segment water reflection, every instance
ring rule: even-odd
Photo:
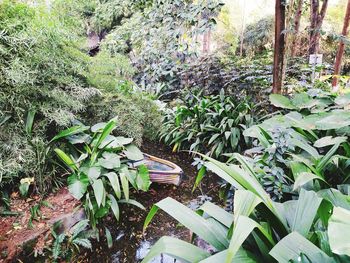
[[[139,261],[140,261],[146,256],[153,244],[154,243],[152,243],[148,241],[142,241],[140,244],[140,245],[136,252],[136,260]],[[182,263],[178,260],[174,259],[167,255],[163,254],[159,256],[154,258],[151,262],[152,263],[175,263],[173,262]]]

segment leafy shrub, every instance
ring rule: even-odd
[[[97,227],[98,221],[112,210],[117,220],[119,220],[119,207],[118,203],[127,203],[136,205],[142,208],[144,207],[134,200],[129,199],[129,183],[137,190],[147,191],[150,185],[150,180],[147,167],[142,165],[136,169],[132,169],[128,166],[128,162],[133,161],[138,161],[143,159],[143,154],[136,146],[132,144],[133,139],[124,137],[116,137],[110,134],[116,128],[116,122],[112,120],[107,123],[98,123],[91,127],[79,125],[60,132],[53,140],[57,140],[63,138],[67,139],[70,152],[67,154],[59,148],[55,149],[56,153],[70,170],[70,175],[68,178],[68,187],[70,192],[76,199],[81,200],[85,209],[86,213],[93,228]]]
[[[125,92],[123,92],[120,86],[116,93],[105,93],[104,97],[97,98],[90,103],[85,118],[87,123],[91,124],[100,120],[108,120],[116,117],[118,118],[116,131],[121,135],[134,138],[136,144],[141,145],[143,137],[150,139],[155,139],[157,131],[158,131],[162,121],[162,116],[157,105],[150,97],[145,94],[130,91],[130,86],[128,83],[123,83],[126,85]]]
[[[95,232],[91,230],[88,230],[89,224],[89,220],[81,220],[73,226],[66,232],[60,233],[61,222],[56,223],[51,230],[51,234],[53,238],[53,241],[50,247],[46,248],[51,252],[51,257],[54,262],[56,262],[59,260],[66,260],[70,261],[76,255],[80,252],[81,247],[88,249],[92,249],[92,245],[90,239],[96,236]]]
[[[0,5],[0,73],[1,77],[0,108],[1,129],[0,134],[0,185],[13,182],[16,177],[26,176],[35,177],[39,174],[47,173],[47,179],[53,173],[55,168],[48,166],[46,171],[39,171],[45,155],[47,140],[51,131],[55,131],[57,127],[63,127],[70,124],[86,106],[86,101],[100,93],[95,89],[86,87],[84,80],[89,58],[78,49],[75,36],[59,21],[58,17],[45,11],[45,9],[39,7],[33,8],[24,3],[9,1],[3,1]],[[32,111],[37,112],[33,128],[33,135],[29,138],[25,132],[24,125],[27,113]],[[50,188],[51,180],[39,181],[41,179],[35,180],[42,190]]]
[[[113,0],[103,4],[113,6],[108,13],[114,18],[113,20],[115,26],[102,45],[106,47],[111,53],[116,52],[124,52],[128,53],[132,51],[133,62],[140,73],[136,78],[136,82],[146,90],[155,93],[165,93],[176,90],[179,80],[177,73],[183,69],[188,59],[195,59],[196,47],[197,43],[193,40],[196,35],[204,32],[213,26],[215,18],[222,5],[217,0],[194,1],[170,1],[168,0],[159,2],[145,1],[121,1],[123,2]],[[133,12],[130,16],[125,14],[131,11],[125,6],[130,7]]]
[[[348,193],[344,194],[337,190],[332,188],[316,192],[300,189],[298,200],[290,200],[283,203],[274,202],[261,186],[252,168],[244,162],[244,157],[240,157],[243,169],[236,165],[230,165],[219,162],[209,157],[203,156],[206,160],[205,166],[212,171],[238,188],[235,192],[233,214],[208,201],[195,212],[180,203],[169,197],[159,202],[153,206],[145,221],[144,228],[148,225],[159,208],[167,213],[193,232],[197,236],[204,240],[216,249],[212,254],[192,244],[170,237],[163,237],[154,245],[142,262],[149,262],[157,255],[164,253],[178,259],[190,262],[308,262],[347,262],[349,258],[347,236],[340,235],[338,231],[349,231],[350,205]]]
[[[185,105],[178,106],[176,110],[170,111],[165,117],[163,126],[160,132],[160,138],[164,140],[167,144],[174,146],[172,150],[187,150],[205,152],[218,158],[227,153],[231,153],[245,148],[248,142],[244,138],[242,134],[243,130],[253,124],[253,118],[251,114],[253,107],[249,102],[244,101],[239,103],[230,96],[225,96],[223,89],[219,95],[204,97],[193,96],[187,99]]]
[[[350,155],[348,137],[348,130],[350,114],[348,108],[350,102],[348,94],[337,96],[318,90],[309,90],[309,92],[296,94],[290,99],[280,95],[270,95],[272,104],[278,107],[285,108],[286,114],[280,114],[266,120],[262,123],[247,129],[243,134],[256,139],[256,147],[245,152],[251,157],[250,162],[258,173],[265,188],[272,196],[281,199],[283,193],[292,193],[305,185],[310,189],[319,190],[330,186],[335,187],[349,183],[349,175],[348,159]],[[274,169],[276,173],[271,174]]]

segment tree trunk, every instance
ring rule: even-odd
[[[309,54],[316,54],[319,52],[320,32],[322,25],[326,12],[328,5],[328,0],[324,0],[322,4],[321,10],[319,10],[320,3],[318,2],[321,0],[311,0],[310,11],[311,16],[310,37],[309,50]]]
[[[294,35],[293,39],[292,44],[291,56],[294,57],[296,56],[297,47],[299,46],[299,36],[300,24],[302,13],[302,9],[304,1],[305,0],[299,0],[295,16],[294,21]]]
[[[345,45],[345,44],[343,39],[340,39],[339,47],[338,48],[336,57],[335,62],[334,71],[334,75],[332,83],[332,87],[335,88],[337,87],[338,83],[338,75],[340,75],[342,58],[344,53]],[[348,35],[349,31],[350,17],[350,0],[348,0],[347,8],[344,20],[343,28],[342,33],[342,37],[344,37],[344,38]]]
[[[285,35],[283,31],[285,30],[285,15],[286,7],[283,0],[276,0],[275,9],[275,37],[274,54],[273,77],[273,88],[272,93],[281,93],[282,89],[283,79],[284,55],[285,51]]]

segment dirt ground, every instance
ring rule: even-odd
[[[38,220],[32,220],[32,226],[28,225],[31,218],[30,208],[39,203],[40,203],[40,197],[36,196],[26,199],[20,198],[18,193],[13,193],[11,196],[11,211],[19,213],[17,216],[4,216],[0,217],[0,262],[11,262],[16,255],[27,248],[33,250],[33,246],[37,241],[36,248],[39,252],[43,249],[47,235],[54,222],[61,220],[65,221],[65,218],[72,213],[74,213],[75,209],[80,203],[70,195],[67,188],[61,188],[58,192],[52,193],[45,199],[48,206],[42,204],[40,208]]]

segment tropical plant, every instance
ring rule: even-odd
[[[266,191],[270,193],[272,197],[282,198],[284,193],[292,194],[303,185],[308,185],[308,189],[318,190],[322,188],[335,187],[349,182],[348,173],[350,172],[348,162],[350,155],[346,119],[349,114],[347,108],[348,95],[337,96],[321,91],[310,90],[309,94],[305,93],[295,94],[291,99],[278,95],[270,95],[272,104],[283,108],[287,111],[290,109],[295,110],[284,115],[279,114],[263,122],[244,131],[244,135],[256,139],[254,143],[256,147],[245,151],[246,156],[252,157],[248,159],[257,174]],[[338,122],[337,118],[345,118]]]
[[[153,206],[145,221],[144,228],[146,228],[158,210],[160,208],[193,232],[197,237],[202,239],[215,248],[214,255],[192,244],[170,237],[163,237],[154,245],[142,262],[149,262],[156,256],[163,253],[186,262],[313,262],[347,262],[350,258],[348,239],[337,231],[349,231],[350,227],[346,222],[350,215],[350,204],[348,195],[332,188],[323,190],[317,192],[300,189],[298,200],[290,200],[283,203],[274,202],[262,187],[252,167],[245,161],[244,157],[239,156],[246,169],[230,164],[225,164],[203,155],[206,167],[231,184],[236,187],[233,214],[208,201],[195,212],[173,199],[169,197],[159,202]]]
[[[224,153],[230,153],[236,150],[239,151],[245,147],[249,142],[244,140],[242,133],[244,129],[251,126],[254,121],[252,116],[253,106],[248,101],[237,102],[233,97],[225,95],[222,89],[219,95],[202,97],[191,95],[187,99],[185,105],[178,106],[176,110],[170,110],[165,117],[162,128],[160,132],[160,137],[167,145],[173,145],[173,151],[184,150],[206,152],[218,158],[222,158]]]
[[[81,200],[92,228],[96,228],[99,220],[108,214],[111,209],[116,219],[119,220],[120,213],[119,208],[120,203],[132,204],[144,209],[142,205],[134,200],[130,199],[130,193],[129,188],[130,184],[134,189],[138,190],[147,191],[151,183],[147,167],[142,164],[136,168],[129,168],[129,162],[138,161],[143,159],[143,153],[132,143],[133,139],[119,136],[117,137],[110,135],[116,126],[116,121],[112,120],[107,123],[98,123],[91,127],[85,126],[80,124],[59,132],[52,140],[54,141],[60,139],[65,138],[67,142],[68,154],[56,147],[55,151],[64,164],[69,168],[68,187],[70,192],[76,199]]]
[[[51,246],[46,248],[51,252],[51,257],[54,262],[60,262],[63,260],[67,260],[69,261],[74,258],[75,255],[80,252],[81,247],[92,250],[92,245],[90,239],[96,237],[96,231],[88,230],[89,224],[89,220],[85,219],[80,221],[73,226],[66,232],[60,232],[61,225],[60,221],[54,225],[51,231],[52,238],[53,238]]]

